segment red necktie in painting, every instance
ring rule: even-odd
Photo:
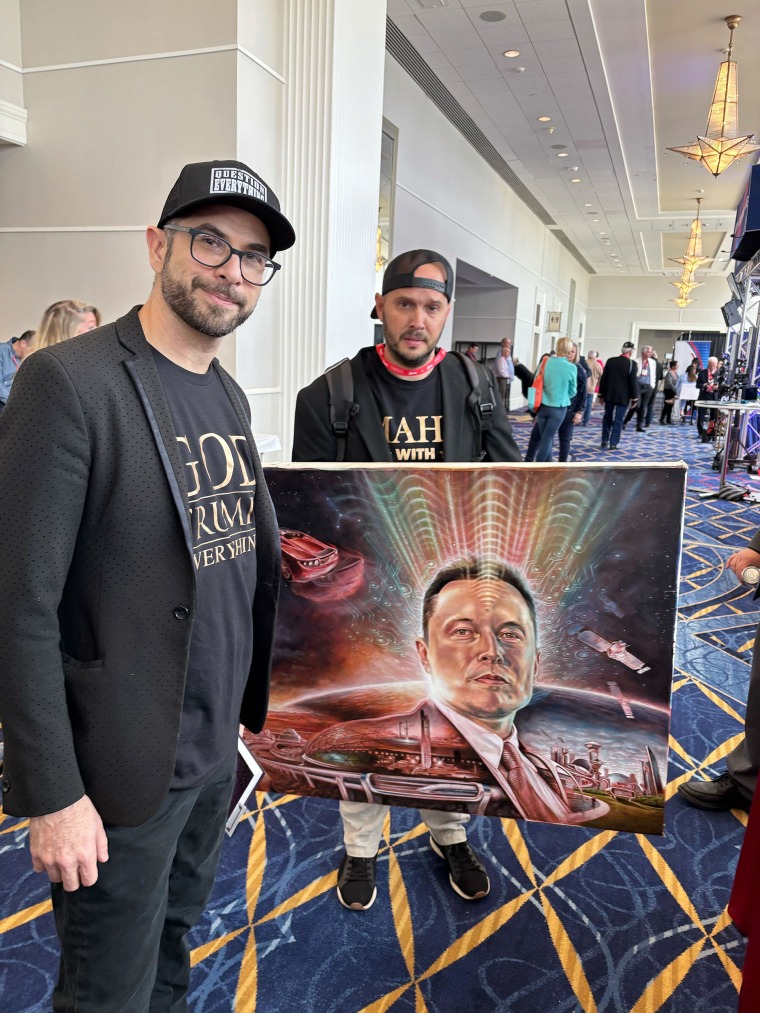
[[[545,822],[557,822],[557,815],[541,797],[531,783],[525,770],[522,758],[517,748],[511,742],[505,742],[503,746],[502,759],[502,765],[506,770],[509,783],[519,803],[521,809],[528,819]]]

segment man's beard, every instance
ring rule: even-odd
[[[411,336],[407,333],[402,334],[396,344],[391,344],[388,340],[388,332],[385,322],[383,322],[383,332],[386,348],[390,348],[393,356],[406,368],[414,369],[423,365],[429,360],[435,349],[435,343],[432,348],[427,348],[421,355],[410,355],[403,352],[400,347],[400,342],[401,338]],[[427,340],[425,335],[421,340]]]
[[[197,277],[191,280],[189,286],[181,279],[172,275],[169,269],[170,259],[167,259],[161,277],[161,290],[165,301],[177,316],[188,325],[200,333],[212,338],[217,338],[225,336],[244,323],[251,314],[253,308],[247,309],[240,301],[240,297],[228,286],[216,284],[203,283]],[[193,293],[196,288],[221,295],[237,304],[239,311],[230,319],[228,312],[224,307],[210,304],[203,308],[194,300]]]

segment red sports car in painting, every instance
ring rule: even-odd
[[[283,572],[285,579],[295,582],[311,581],[328,573],[336,566],[339,557],[337,547],[325,543],[306,533],[290,529],[282,529],[280,533],[282,546]]]

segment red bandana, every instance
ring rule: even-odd
[[[446,349],[439,349],[431,360],[426,364],[420,367],[412,369],[403,368],[392,363],[387,360],[385,350],[385,344],[380,344],[375,346],[381,361],[388,371],[395,375],[403,377],[418,377],[428,375],[442,360],[446,354]]]

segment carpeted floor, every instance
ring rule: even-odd
[[[380,859],[378,901],[367,913],[346,912],[337,902],[333,885],[343,846],[334,802],[258,795],[258,808],[225,845],[213,899],[192,938],[194,968],[191,1001],[194,1013],[298,1013],[426,1013],[576,1013],[654,1013],[728,1013],[735,1010],[744,945],[725,912],[745,819],[742,813],[706,815],[673,798],[677,784],[698,772],[709,778],[721,770],[721,758],[740,737],[758,607],[722,565],[760,526],[760,511],[755,505],[717,500],[702,502],[690,491],[686,510],[665,838],[478,819],[472,827],[471,842],[491,863],[493,887],[487,900],[469,905],[455,896],[412,810],[393,810]],[[56,962],[54,934],[44,881],[29,870],[25,823],[6,817],[0,823],[0,1009],[16,1013],[46,1010]],[[645,436],[626,430],[617,453],[604,460],[687,460],[690,489],[717,487],[710,446],[698,443],[694,427],[655,426]],[[577,461],[600,460],[598,411],[588,427],[577,430],[573,450]],[[527,445],[528,425],[516,418],[515,431],[523,448]],[[730,480],[758,486],[744,474]]]

